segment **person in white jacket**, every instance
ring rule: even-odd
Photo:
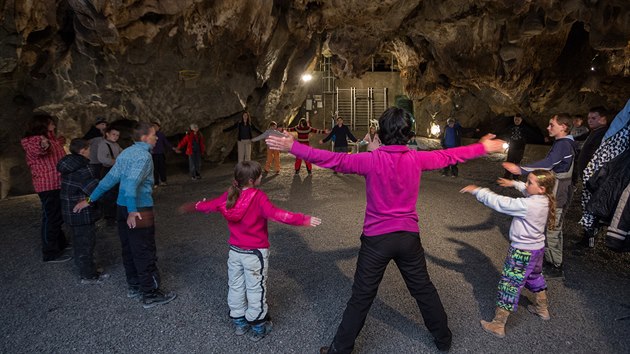
[[[555,225],[555,207],[554,186],[556,182],[555,174],[547,170],[535,170],[529,174],[526,183],[515,180],[499,178],[498,185],[505,187],[513,187],[524,194],[525,198],[513,198],[499,195],[486,188],[481,188],[475,185],[468,185],[459,192],[473,194],[480,202],[497,211],[514,217],[510,226],[509,237],[511,243],[505,260],[501,277],[498,287],[495,316],[491,322],[481,321],[483,329],[501,338],[505,337],[505,324],[510,313],[516,312],[521,291],[524,287],[534,294],[534,304],[527,307],[529,311],[545,320],[549,320],[550,316],[547,307],[546,283],[542,271],[542,267],[545,245],[545,230],[547,225]]]

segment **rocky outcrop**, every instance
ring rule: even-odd
[[[301,72],[314,69],[323,53],[331,57],[336,77],[360,76],[370,68],[372,54],[383,51],[395,54],[408,96],[414,100],[419,124],[427,126],[431,116],[458,117],[464,125],[484,125],[498,116],[522,112],[531,123],[543,126],[551,113],[560,111],[583,112],[591,105],[602,104],[617,109],[630,95],[630,4],[625,0],[527,0],[327,1],[303,0],[284,1],[262,0],[50,0],[28,1],[8,0],[0,2],[2,28],[0,32],[0,97],[2,108],[0,140],[0,174],[2,178],[2,191],[26,189],[12,180],[26,180],[27,172],[14,156],[24,124],[34,110],[46,111],[60,117],[59,129],[68,137],[78,136],[89,127],[96,115],[104,115],[111,121],[121,119],[161,120],[163,132],[172,135],[183,132],[192,121],[200,124],[209,140],[209,160],[222,161],[235,143],[234,136],[220,133],[247,108],[261,127],[269,120],[283,121],[295,114],[307,92],[298,84]]]

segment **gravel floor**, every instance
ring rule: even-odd
[[[42,264],[39,252],[39,201],[36,194],[0,200],[0,253],[3,264],[1,271],[0,353],[103,353],[107,352],[162,353],[313,353],[331,341],[350,293],[365,205],[365,182],[360,176],[334,175],[328,170],[316,168],[312,177],[293,175],[291,157],[284,155],[282,174],[265,178],[262,188],[279,207],[320,216],[324,222],[319,228],[300,228],[270,223],[271,245],[268,300],[275,330],[258,344],[232,335],[227,318],[227,225],[219,215],[178,215],[176,211],[181,203],[220,195],[231,182],[232,163],[205,170],[204,179],[194,182],[182,175],[171,177],[169,185],[155,190],[158,254],[164,287],[178,293],[178,299],[167,305],[145,310],[137,302],[126,298],[126,288],[117,234],[106,226],[100,229],[97,247],[97,260],[112,276],[102,285],[81,285],[71,262],[59,264]],[[508,244],[506,239],[510,218],[483,207],[471,196],[457,193],[460,188],[472,182],[508,194],[492,182],[502,173],[498,156],[460,165],[460,178],[442,178],[436,170],[423,175],[418,204],[422,240],[427,256],[429,270],[447,311],[454,338],[452,353],[481,352],[630,353],[630,319],[617,320],[630,314],[630,256],[607,251],[600,240],[594,253],[573,253],[568,244],[578,238],[579,206],[575,203],[565,223],[566,280],[549,280],[551,321],[542,321],[521,308],[509,318],[506,339],[495,338],[482,331],[478,320],[492,318],[497,281]],[[419,313],[394,264],[390,264],[364,328],[356,343],[356,353],[428,353],[436,351]]]

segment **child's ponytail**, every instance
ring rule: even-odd
[[[228,194],[226,204],[226,209],[230,209],[235,206],[243,188],[247,186],[251,183],[253,185],[256,180],[262,175],[262,167],[257,161],[242,161],[235,166],[234,175],[234,180],[228,190]]]
[[[545,188],[545,192],[544,194],[548,199],[549,202],[548,206],[549,210],[548,209],[547,228],[550,230],[554,230],[556,223],[556,199],[554,193],[554,189],[556,182],[556,178],[555,174],[551,171],[547,170],[536,170],[532,172],[537,178],[538,185]]]

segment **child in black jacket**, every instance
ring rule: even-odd
[[[73,213],[73,207],[79,202],[86,199],[96,187],[99,182],[92,169],[89,168],[90,143],[83,139],[73,139],[70,144],[70,154],[62,158],[57,165],[57,169],[61,174],[61,189],[60,194],[62,206],[62,215],[64,222],[72,227],[74,256],[75,264],[78,269],[82,284],[98,284],[110,276],[105,273],[101,273],[97,271],[93,256],[96,234],[95,222],[101,218],[99,209],[95,205],[91,205],[77,213]]]

